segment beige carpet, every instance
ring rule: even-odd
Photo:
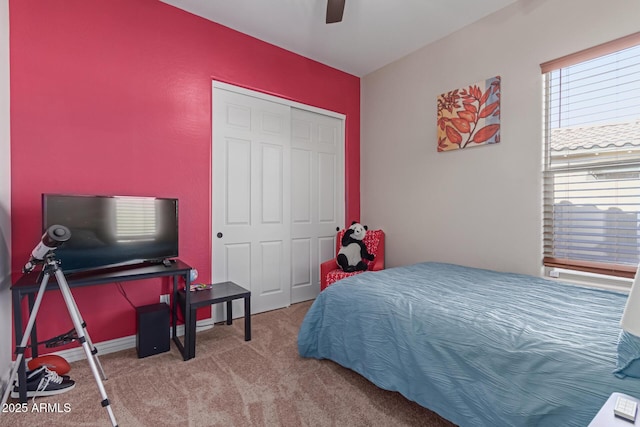
[[[232,326],[217,324],[210,330],[197,333],[196,358],[184,362],[173,343],[169,352],[141,359],[137,358],[135,349],[99,356],[108,378],[104,385],[119,426],[412,426],[454,426],[447,421],[396,393],[381,390],[361,376],[330,361],[300,358],[297,351],[297,331],[311,302],[306,302],[286,308],[252,316],[252,341],[244,342],[244,323],[242,319],[235,320]],[[78,382],[73,390],[60,395],[40,398],[28,399],[28,413],[0,413],[0,426],[111,426],[106,410],[100,406],[101,398],[87,360],[72,363],[71,377]],[[10,398],[9,403],[18,402]]]

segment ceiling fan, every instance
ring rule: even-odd
[[[345,0],[327,0],[327,4],[326,23],[328,24],[333,23],[337,23],[342,21],[343,13],[344,12]]]

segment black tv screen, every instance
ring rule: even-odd
[[[42,207],[43,233],[52,225],[65,225],[71,232],[71,238],[55,250],[54,254],[61,263],[60,267],[66,273],[148,262],[161,262],[167,259],[178,256],[178,200],[169,198],[118,196],[95,196],[48,194],[42,194]]]

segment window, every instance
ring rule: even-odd
[[[544,225],[543,229],[544,251],[544,265],[549,266],[632,278],[640,261],[640,32],[625,38],[542,65],[544,84]]]

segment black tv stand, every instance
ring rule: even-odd
[[[172,260],[167,267],[162,263],[152,264],[146,263],[101,270],[89,271],[65,276],[70,288],[112,283],[162,277],[173,277],[172,301],[177,301],[180,277],[182,278],[186,289],[190,289],[190,274],[192,267],[179,260]],[[34,270],[18,279],[11,288],[14,319],[15,342],[20,343],[23,337],[23,323],[22,300],[26,296],[29,302],[27,317],[31,314],[40,285],[40,271]],[[177,304],[173,304],[171,312],[171,323],[175,342],[184,360],[188,360],[190,356],[188,349],[191,338],[189,328],[185,328],[184,344],[176,337],[177,313]],[[35,322],[31,332],[30,345],[32,358],[38,356],[38,342]],[[19,382],[26,382],[24,357],[18,372]],[[47,284],[46,290],[60,289],[54,275]],[[184,315],[185,324],[189,324],[191,312],[187,311]],[[26,402],[26,396],[20,396],[20,402]]]

